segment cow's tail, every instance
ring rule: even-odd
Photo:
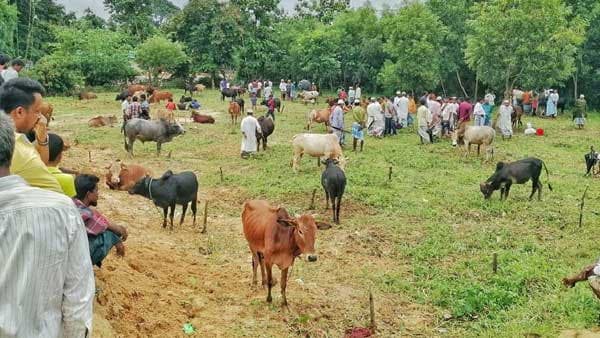
[[[547,175],[547,178],[548,182],[547,182],[549,190],[552,191],[553,189],[550,183],[549,174],[547,167],[544,161],[542,161],[543,165]]]

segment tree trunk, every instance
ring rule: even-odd
[[[476,71],[475,86],[474,93],[473,102],[477,102],[478,94],[478,71]]]
[[[576,69],[573,75],[574,93],[574,100],[577,100],[578,96],[578,74]]]
[[[447,96],[446,90],[443,82],[443,80],[440,76],[440,84],[442,88],[443,92],[443,96],[446,97],[447,97]]]
[[[461,88],[465,98],[469,97],[468,96],[468,94],[467,94],[465,89],[462,83],[458,70],[456,70],[456,76],[459,84]]]

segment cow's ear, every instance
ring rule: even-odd
[[[278,218],[277,222],[283,226],[286,227],[294,227],[298,225],[297,221],[295,219],[283,218]]]
[[[161,177],[160,180],[164,180],[163,181],[167,179],[173,175],[173,172],[171,170],[167,170]]]
[[[317,229],[322,230],[326,230],[331,228],[332,226],[328,223],[317,221],[315,222]]]
[[[503,168],[505,164],[504,162],[498,162],[496,166],[496,169],[497,171]]]

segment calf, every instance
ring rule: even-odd
[[[160,103],[161,100],[165,100],[172,99],[174,95],[170,92],[166,91],[155,91],[157,90],[153,91],[150,97],[149,98],[149,102],[152,103]]]
[[[343,171],[345,167],[346,160],[343,156],[342,149],[341,149],[337,135],[333,134],[310,134],[306,133],[304,134],[298,134],[294,136],[292,140],[293,154],[292,166],[294,171],[297,172],[300,160],[305,153],[311,156],[319,158],[322,157],[336,159],[340,162],[340,167]]]
[[[133,187],[137,181],[146,176],[150,177],[152,173],[140,165],[132,164],[128,165],[118,160],[110,164],[106,169],[109,171],[105,174],[106,184],[111,190],[121,190],[126,191]]]
[[[488,126],[471,126],[466,123],[462,123],[458,129],[452,135],[452,142],[453,146],[460,144],[464,144],[465,153],[465,157],[470,154],[470,147],[473,143],[477,145],[477,155],[480,156],[480,147],[483,145],[486,152],[486,160],[488,160],[490,156],[493,158],[493,148],[492,144],[495,138],[495,130]]]
[[[237,98],[234,100],[240,107],[241,113],[244,113],[245,102],[243,98],[239,97],[241,98]]]
[[[233,101],[231,101],[229,105],[228,111],[231,117],[231,120],[232,126],[236,124],[237,124],[237,120],[240,115],[240,106],[237,102]]]
[[[273,119],[262,116],[258,118],[258,122],[261,128],[261,133],[257,133],[256,135],[257,139],[257,151],[261,150],[260,149],[261,140],[262,140],[263,146],[263,150],[266,151],[267,147],[267,138],[273,133],[274,129],[274,124]]]
[[[325,192],[326,200],[326,209],[329,209],[329,199],[331,199],[333,218],[333,222],[339,225],[340,221],[339,216],[342,197],[346,186],[346,178],[343,170],[340,169],[337,165],[339,161],[329,158],[323,161],[326,167],[321,176],[321,183]]]
[[[137,85],[133,84],[135,85],[129,85],[127,89],[127,91],[129,95],[133,95],[135,92],[142,91],[146,90],[146,87],[142,85]]]
[[[304,215],[297,217],[290,217],[285,208],[277,208],[270,206],[268,202],[263,200],[251,200],[244,203],[242,215],[243,231],[248,242],[252,257],[253,276],[252,282],[255,286],[257,282],[257,269],[260,264],[261,270],[262,284],[268,287],[267,302],[272,302],[271,290],[273,285],[272,268],[275,264],[281,269],[281,283],[282,305],[287,307],[286,290],[289,266],[292,266],[296,257],[304,254],[309,262],[314,262],[318,259],[314,249],[317,229],[327,229],[332,227],[328,224],[315,221],[312,215]]]
[[[215,123],[215,119],[211,116],[210,115],[206,115],[200,114],[194,111],[192,111],[191,118],[192,118],[194,122],[204,124],[213,124]]]
[[[222,101],[226,100],[225,99],[225,97],[230,97],[233,101],[238,95],[238,91],[231,88],[225,88],[221,91],[222,97]]]
[[[310,131],[311,128],[313,123],[324,123],[327,130],[329,126],[329,121],[331,113],[331,109],[321,109],[319,110],[311,110],[307,115],[307,124],[306,129]]]
[[[585,176],[586,176],[590,175],[590,171],[592,171],[591,175],[594,175],[594,168],[599,161],[600,159],[600,154],[594,150],[593,146],[591,146],[590,149],[590,153],[586,154],[584,156],[586,164],[586,172]],[[600,168],[598,168],[598,172],[600,172]]]
[[[140,140],[143,143],[147,141],[152,141],[157,142],[157,155],[160,155],[161,147],[162,143],[170,142],[175,137],[183,134],[186,132],[179,123],[170,123],[163,119],[156,121],[150,121],[142,119],[134,118],[124,124],[123,129],[125,145],[125,149],[133,156],[133,145],[136,139]]]
[[[507,199],[512,183],[523,184],[532,179],[532,191],[529,199],[531,200],[537,189],[538,192],[538,200],[541,200],[542,189],[542,185],[539,179],[543,165],[549,181],[549,176],[547,168],[545,164],[542,160],[531,157],[510,163],[501,162],[497,163],[496,170],[494,174],[484,182],[480,183],[480,189],[483,194],[485,199],[489,199],[494,191],[500,189],[501,193],[500,199]],[[548,188],[552,191],[550,183],[548,181]]]
[[[112,115],[107,117],[101,116],[97,116],[93,118],[91,118],[88,122],[88,126],[91,127],[98,127],[109,126],[113,127],[114,124],[118,122],[116,115]]]
[[[196,175],[190,171],[174,174],[171,170],[167,170],[160,179],[154,179],[150,177],[144,177],[138,181],[128,192],[132,194],[140,195],[153,201],[155,205],[163,208],[163,228],[167,227],[167,213],[170,207],[170,230],[173,230],[173,218],[176,205],[182,205],[182,213],[179,226],[182,225],[189,204],[191,201],[191,208],[193,215],[193,226],[196,226],[196,217],[198,186],[198,181]]]
[[[83,92],[78,95],[78,96],[80,100],[84,100],[95,99],[97,98],[97,95],[91,92]]]

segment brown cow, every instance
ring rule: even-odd
[[[317,229],[327,229],[331,227],[329,224],[315,221],[312,215],[304,215],[297,217],[290,217],[285,209],[270,206],[268,202],[263,200],[249,200],[244,205],[242,215],[243,230],[252,254],[253,277],[252,282],[255,286],[257,282],[257,269],[260,264],[261,270],[262,283],[268,287],[267,303],[272,301],[271,290],[273,285],[272,266],[277,265],[281,271],[281,282],[282,306],[287,306],[286,289],[289,267],[293,265],[295,257],[304,254],[309,262],[313,262],[317,260],[314,248]]]
[[[199,113],[195,111],[192,111],[191,118],[192,118],[194,122],[204,124],[214,124],[215,122],[214,118],[212,116],[208,115],[204,115]]]
[[[149,98],[149,102],[152,103],[160,103],[161,100],[166,100],[171,99],[173,98],[173,94],[171,92],[167,91],[154,91],[150,97]]]
[[[126,191],[133,187],[137,181],[146,176],[153,176],[150,171],[139,165],[132,164],[128,165],[117,160],[105,168],[109,170],[108,171],[105,176],[107,185],[110,189]]]
[[[145,86],[141,85],[129,85],[127,89],[129,95],[133,95],[136,92],[140,91],[144,91],[146,88]]]
[[[194,86],[197,92],[203,92],[205,90],[206,86],[202,84],[197,84]]]
[[[113,127],[114,124],[118,122],[116,115],[112,115],[107,117],[101,116],[97,116],[93,118],[91,118],[88,122],[88,126],[91,127],[101,127],[109,125],[109,126]]]
[[[170,110],[161,109],[157,109],[156,112],[156,120],[164,119],[170,122],[174,122],[175,120],[175,116],[174,111]]]
[[[326,127],[328,129],[331,112],[332,111],[328,108],[324,109],[316,110],[311,110],[307,115],[307,124],[306,129],[309,130],[311,129],[313,123],[324,123]]]
[[[231,120],[232,124],[233,125],[237,124],[237,120],[240,115],[241,108],[239,104],[237,102],[233,101],[231,102],[230,102],[228,111],[231,116]]]
[[[97,95],[91,92],[83,92],[79,94],[79,99],[82,100],[96,99],[97,97]]]

